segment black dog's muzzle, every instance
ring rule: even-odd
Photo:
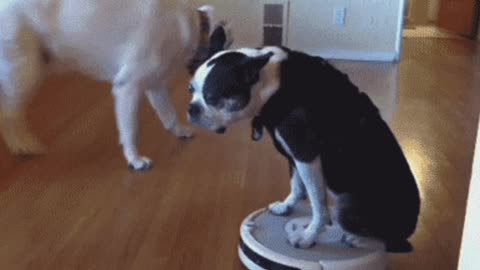
[[[226,127],[221,127],[219,128],[214,131],[218,134],[224,134],[226,131]]]

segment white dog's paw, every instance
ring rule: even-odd
[[[17,137],[11,136],[5,136],[5,141],[8,148],[10,152],[14,155],[26,156],[37,155],[43,155],[46,151],[46,147],[37,139],[33,136],[25,134]]]
[[[145,171],[151,169],[153,166],[153,161],[148,158],[144,157],[140,157],[129,162],[129,168],[136,171]]]
[[[179,138],[184,139],[188,139],[193,137],[194,136],[194,132],[192,128],[190,127],[179,124],[177,124],[172,130],[173,134]]]
[[[289,244],[290,244],[296,248],[307,249],[313,246],[315,243],[318,236],[318,232],[308,230],[308,228],[305,230],[299,229],[292,232],[288,234],[288,240]]]
[[[285,216],[291,214],[292,210],[292,207],[287,204],[283,202],[275,202],[271,204],[270,204],[268,208],[271,213],[278,216]]]

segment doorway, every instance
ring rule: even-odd
[[[479,5],[477,0],[408,0],[406,6],[406,13],[405,18],[404,37],[408,38],[410,37],[419,38],[423,37],[428,38],[444,38],[451,39],[460,38],[475,39],[478,31],[479,13]]]

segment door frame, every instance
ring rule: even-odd
[[[395,55],[394,62],[400,62],[402,54],[403,48],[403,33],[406,21],[405,15],[406,13],[405,12],[410,8],[412,1],[412,0],[406,1],[408,0],[400,0],[399,3],[399,11],[397,20],[397,34],[396,32],[397,37],[395,49]],[[408,2],[408,7],[407,5]]]
[[[476,6],[475,8],[476,10],[474,18],[474,29],[472,34],[471,37],[472,40],[480,40],[480,1],[477,0],[476,2],[475,0]]]

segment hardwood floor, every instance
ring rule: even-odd
[[[156,161],[153,171],[139,174],[128,171],[119,148],[109,87],[77,75],[52,77],[44,84],[29,113],[34,130],[49,147],[48,155],[22,160],[14,159],[0,143],[0,269],[117,269],[242,269],[236,254],[239,224],[247,214],[285,196],[289,189],[287,164],[274,150],[269,137],[258,143],[251,142],[248,123],[243,122],[223,136],[199,131],[195,140],[183,142],[165,132],[149,106],[142,107],[140,151]],[[423,201],[421,217],[417,232],[412,239],[416,251],[408,255],[392,256],[389,269],[456,270],[480,104],[480,46],[474,43],[458,40],[406,39],[401,66],[361,63],[338,63],[342,68],[363,71],[363,75],[351,74],[352,78],[386,110],[398,103],[391,125],[405,151],[420,185]],[[175,83],[173,96],[182,116],[189,98],[185,78]]]

